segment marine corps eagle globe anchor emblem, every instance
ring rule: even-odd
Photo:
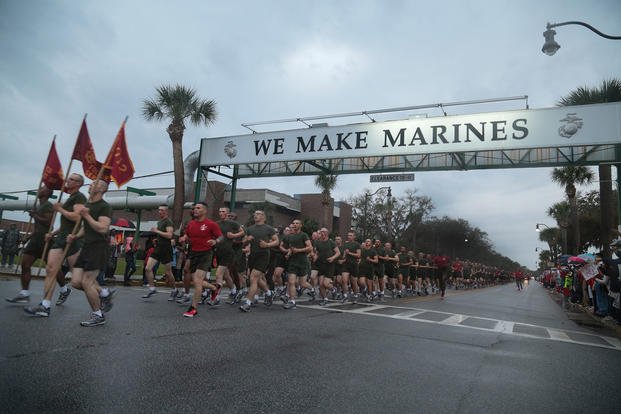
[[[560,122],[565,122],[565,124],[560,127],[558,131],[560,136],[567,138],[571,138],[575,134],[581,129],[583,125],[583,121],[581,117],[576,116],[576,113],[568,113],[566,117],[560,120]]]
[[[237,151],[236,146],[233,142],[234,141],[228,141],[224,148],[224,152],[228,157],[232,159],[233,158],[237,155]]]

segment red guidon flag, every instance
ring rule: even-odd
[[[64,181],[63,172],[62,168],[56,149],[55,144],[55,140],[53,140],[48,156],[44,169],[43,174],[42,180],[46,187],[52,190],[60,190]]]
[[[130,181],[134,174],[135,170],[127,149],[125,137],[125,122],[123,122],[104,164],[107,173],[109,172],[111,178],[116,183],[118,188]]]
[[[94,149],[88,131],[85,119],[84,119],[76,142],[72,156],[72,159],[81,161],[83,166],[84,175],[90,179],[93,180],[97,179],[98,174],[101,168],[101,163],[96,160]]]

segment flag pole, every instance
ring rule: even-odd
[[[65,176],[60,191],[58,202],[59,203],[62,201],[63,191],[68,180],[71,170],[73,159],[73,151],[71,156]],[[46,240],[46,241],[42,255],[40,259],[42,262],[46,262],[47,255],[51,238]],[[48,232],[48,234],[53,231],[54,223],[56,219],[57,214],[57,210],[54,210],[52,218]],[[77,145],[80,134],[77,135],[76,140],[74,147],[75,152],[75,146]],[[83,122],[84,123],[86,119],[88,114],[84,113]],[[41,268],[40,266],[38,271],[37,276],[40,276]],[[63,258],[64,261],[64,255]]]

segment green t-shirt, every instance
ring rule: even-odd
[[[409,263],[411,258],[410,257],[408,253],[399,253],[397,256],[399,260],[399,266],[402,267],[409,266],[408,263]]]
[[[308,235],[302,231],[298,233],[291,233],[283,237],[283,246],[287,249],[292,248],[301,249],[306,247],[306,243],[309,239]],[[302,264],[308,262],[308,257],[306,252],[302,252],[292,254],[289,258],[289,263],[293,263]]]
[[[157,228],[159,231],[166,232],[168,227],[175,227],[171,219],[168,218],[158,221]],[[159,235],[157,237],[157,244],[158,248],[164,248],[168,247],[172,248],[171,243],[171,239],[166,238]]]
[[[107,202],[103,200],[98,201],[93,203],[88,202],[85,206],[90,209],[89,213],[96,221],[103,216],[112,218],[112,208]],[[84,238],[85,246],[89,244],[102,241],[107,242],[108,238],[107,232],[103,234],[98,232],[92,228],[88,222],[84,220],[84,232],[85,230]]]
[[[354,241],[346,241],[343,245],[343,253],[345,256],[346,262],[351,263],[355,263],[357,262],[357,258],[353,256],[349,255],[345,255],[345,250],[349,250],[351,253],[355,253],[357,250],[361,249],[361,245],[358,242]]]
[[[48,200],[38,205],[35,211],[36,214],[42,216],[46,214],[53,213],[53,206]],[[49,223],[45,223],[35,219],[35,224],[34,233],[44,234],[49,231]]]
[[[372,258],[377,256],[377,251],[372,247],[368,249],[361,249],[360,272],[364,270],[369,272],[364,276],[372,276],[371,272],[375,265],[375,263],[368,261],[367,258]]]
[[[277,233],[275,229],[269,225],[265,224],[256,224],[249,226],[246,230],[246,234],[249,236],[253,236],[253,240],[251,242],[251,253],[255,254],[261,252],[269,252],[269,248],[264,248],[260,247],[259,242],[262,240],[266,242],[270,242],[272,240],[272,236]]]
[[[230,220],[222,220],[217,222],[220,228],[224,238],[222,242],[218,246],[218,248],[228,249],[232,249],[233,245],[233,239],[230,239],[225,235],[229,232],[234,233],[238,233],[240,230],[240,226],[237,222]]]
[[[87,200],[84,195],[79,191],[69,196],[69,198],[63,203],[62,208],[70,212],[74,212],[74,206],[77,204],[86,204]],[[68,234],[72,233],[73,229],[75,226],[75,221],[71,221],[63,215],[61,215],[60,224],[60,233]]]
[[[317,260],[324,263],[327,262],[327,259],[335,254],[334,249],[335,251],[336,244],[334,240],[329,239],[327,240],[314,240],[314,246],[318,256]]]

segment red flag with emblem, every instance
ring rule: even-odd
[[[62,167],[56,150],[55,143],[55,139],[54,139],[51,146],[46,163],[44,168],[42,180],[46,187],[52,190],[57,190],[61,189],[64,180]]]
[[[122,124],[104,164],[106,170],[117,185],[118,188],[130,181],[134,174],[135,170],[126,145],[125,132],[125,120]]]
[[[85,119],[84,119],[79,132],[72,156],[72,159],[78,160],[82,162],[84,174],[87,177],[92,180],[96,180],[102,164],[96,160],[94,148],[89,135]]]

